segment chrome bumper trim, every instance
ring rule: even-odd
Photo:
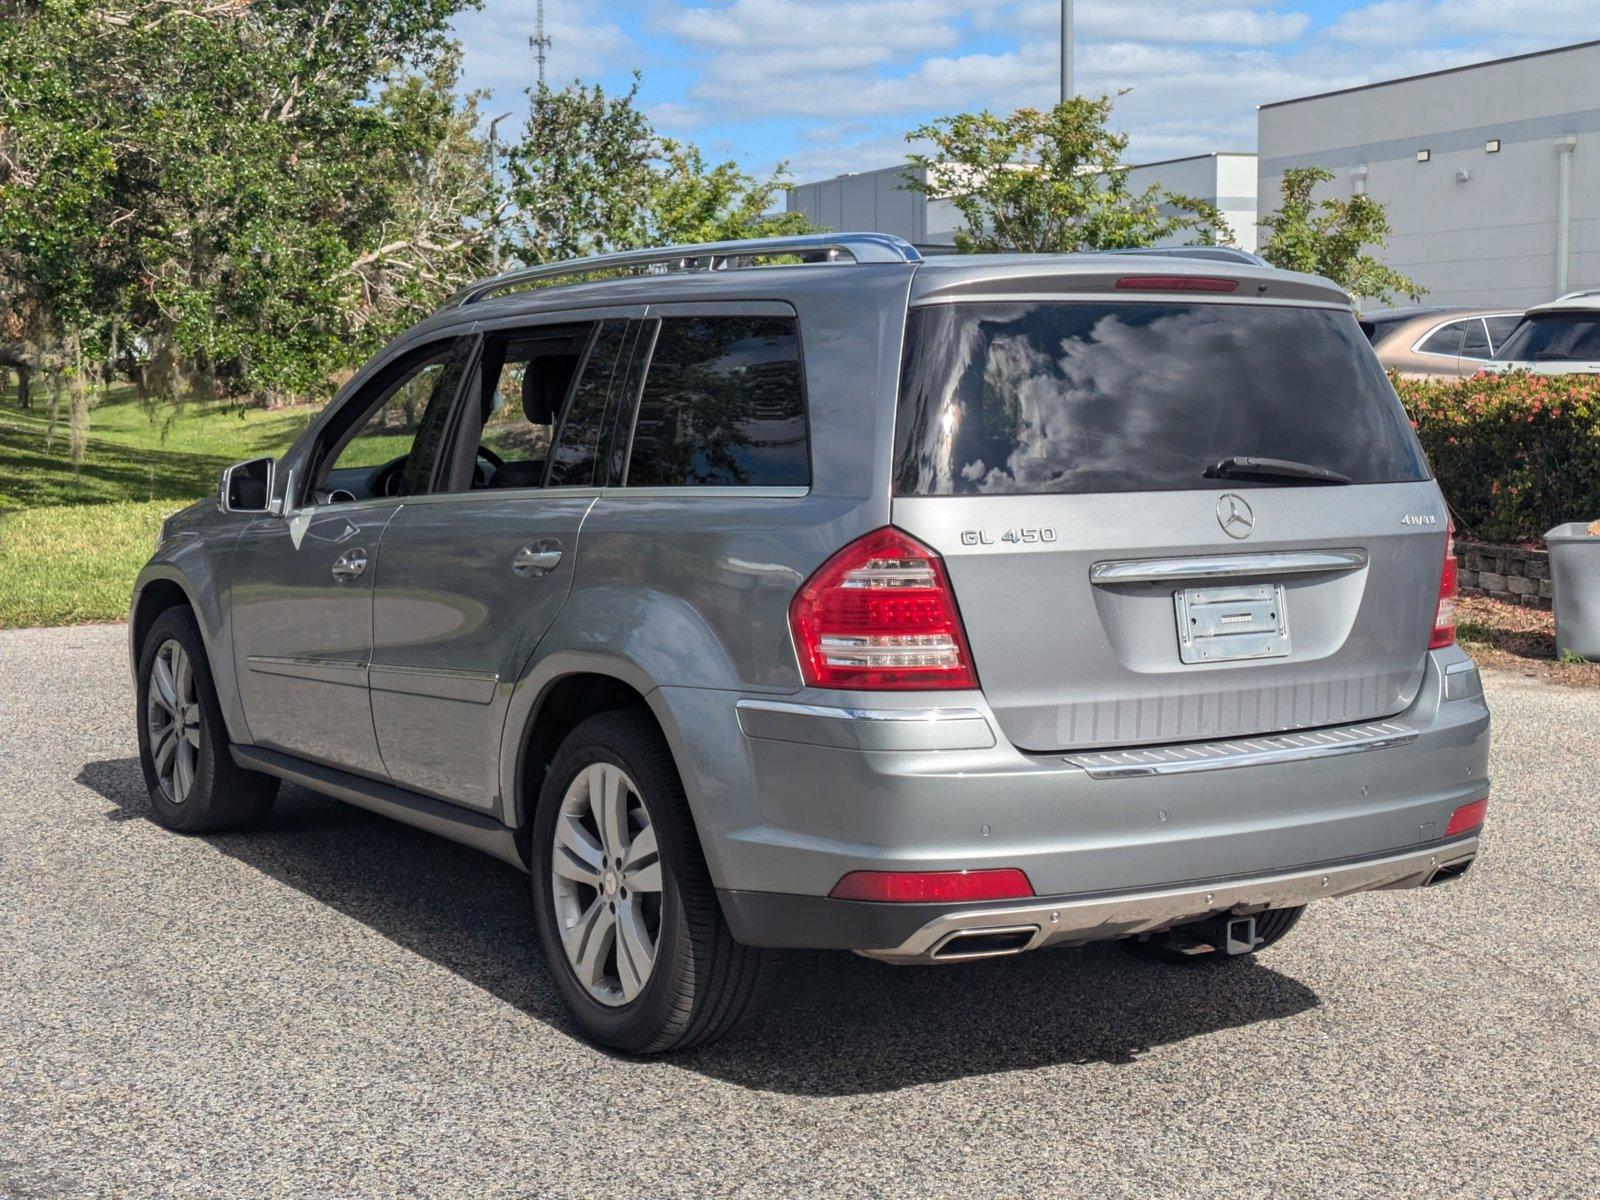
[[[1326,729],[1222,741],[1066,755],[1063,760],[1097,779],[1107,779],[1191,773],[1324,758],[1373,751],[1407,744],[1418,739],[1420,730],[1396,722],[1384,721]]]
[[[953,912],[937,917],[893,949],[858,951],[866,956],[898,964],[932,963],[992,955],[938,955],[940,948],[960,934],[1033,929],[1033,939],[1025,946],[996,953],[1016,953],[1055,943],[1114,939],[1152,931],[1226,912],[1252,913],[1372,890],[1423,887],[1440,869],[1462,864],[1476,856],[1480,839],[1475,836],[1444,845],[1380,858],[1236,880],[1189,885],[1177,888],[1109,896],[1030,901],[1024,904]]]
[[[741,729],[748,738],[863,750],[979,749],[995,746],[995,736],[982,711],[968,707],[900,709],[863,709],[748,698],[738,700],[734,706]]]

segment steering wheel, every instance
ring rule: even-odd
[[[402,455],[385,464],[372,476],[371,489],[375,495],[386,497],[396,497],[402,494],[404,471],[409,455]]]
[[[476,489],[485,487],[492,475],[505,465],[504,459],[488,447],[480,445],[477,451],[477,458],[479,462],[474,463],[472,487]],[[487,463],[490,468],[489,472],[483,469],[482,463]]]

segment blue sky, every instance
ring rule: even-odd
[[[546,0],[546,28],[553,41],[546,74],[554,87],[577,76],[623,88],[635,68],[643,74],[642,100],[660,132],[697,141],[710,153],[762,172],[785,159],[795,182],[890,164],[904,156],[906,131],[931,117],[986,107],[998,110],[1053,103],[1057,87],[1058,0],[1010,0],[987,5],[938,0]],[[1116,121],[1131,134],[1130,161],[1147,161],[1215,150],[1254,150],[1256,104],[1600,37],[1600,0],[1325,0],[1252,4],[1239,0],[1077,0],[1077,77],[1080,92],[1132,89],[1118,104]],[[493,91],[490,113],[527,111],[523,90],[532,79],[533,0],[484,0],[483,9],[459,16],[455,29],[464,46],[466,85]]]

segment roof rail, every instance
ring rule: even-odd
[[[1188,258],[1227,262],[1262,267],[1270,267],[1269,263],[1256,254],[1232,247],[1198,245],[1177,247],[1141,247],[1098,251],[1094,253],[1125,255],[1143,255]]]
[[[923,257],[912,244],[894,235],[879,233],[825,233],[752,239],[615,252],[559,262],[531,266],[472,283],[449,297],[441,308],[455,308],[532,283],[603,272],[657,269],[654,273],[719,271],[753,266],[752,259],[794,255],[809,263],[920,263]]]

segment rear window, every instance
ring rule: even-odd
[[[1600,320],[1592,313],[1553,313],[1528,316],[1500,348],[1497,356],[1504,360],[1537,362],[1584,362],[1600,360]]]
[[[1021,302],[930,306],[911,311],[897,424],[896,491],[903,495],[1086,493],[1214,489],[1221,484],[1206,471],[1226,458],[1255,457],[1288,460],[1334,471],[1360,484],[1427,479],[1425,460],[1394,392],[1351,313],[1321,309],[1209,303]],[[1264,480],[1229,478],[1227,488],[1274,485]]]
[[[626,482],[628,486],[781,486],[809,484],[809,462],[797,323],[794,317],[768,316],[663,318],[650,362],[639,404]]]

